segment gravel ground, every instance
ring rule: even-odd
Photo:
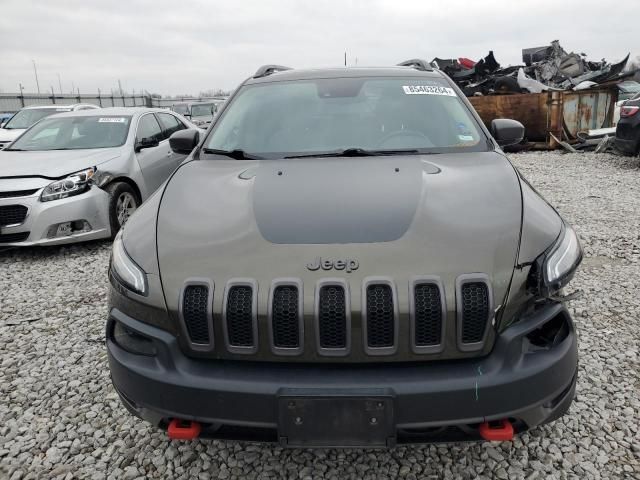
[[[584,294],[571,304],[580,335],[580,372],[576,399],[568,415],[553,424],[530,431],[511,442],[439,445],[396,449],[391,451],[339,450],[284,450],[278,447],[214,441],[171,443],[165,437],[129,415],[121,405],[109,381],[102,329],[106,317],[108,241],[64,248],[9,250],[0,255],[0,479],[61,478],[131,479],[138,478],[331,478],[335,479],[446,478],[527,478],[640,478],[640,328],[640,161],[606,155],[584,154],[532,153],[512,156],[525,175],[565,216],[578,230],[587,256],[572,285]]]

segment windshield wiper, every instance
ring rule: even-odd
[[[24,151],[23,149],[15,148],[6,148],[1,151]]]
[[[377,156],[406,155],[421,153],[416,149],[385,150],[370,150],[359,148],[346,148],[348,149],[330,152],[306,154],[300,155],[287,156],[283,158],[301,158],[324,157],[354,157]]]
[[[238,160],[258,159],[262,159],[262,157],[250,154],[241,149],[235,149],[230,151],[226,150],[205,148],[204,147],[203,152],[209,154],[213,154],[225,156]]]

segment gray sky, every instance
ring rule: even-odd
[[[521,48],[545,45],[558,38],[566,51],[585,52],[591,60],[619,60],[631,50],[632,57],[640,53],[640,43],[637,31],[640,0],[618,0],[613,8],[602,0],[483,0],[479,1],[461,0],[428,1],[424,0],[260,0],[214,1],[138,0],[121,1],[69,0],[0,0],[1,92],[16,92],[21,81],[27,91],[37,91],[31,60],[36,60],[41,90],[59,89],[57,73],[61,75],[63,92],[69,93],[72,83],[83,93],[108,92],[121,80],[124,88],[169,94],[197,93],[212,88],[231,89],[265,63],[275,63],[298,67],[342,65],[345,49],[350,64],[367,65],[389,65],[409,58],[466,57],[476,60],[493,50],[497,60],[504,65],[521,63]]]

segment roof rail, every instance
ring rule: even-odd
[[[425,71],[433,71],[433,67],[430,63],[422,59],[411,59],[400,63],[399,62],[398,66],[404,66],[413,68],[418,70]]]
[[[258,69],[252,78],[259,78],[267,76],[277,72],[282,71],[291,70],[290,67],[268,64],[270,65],[264,65],[258,68]]]

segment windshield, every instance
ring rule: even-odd
[[[215,112],[216,108],[215,104],[195,104],[191,106],[191,113],[192,117],[207,116],[212,116]]]
[[[189,114],[189,108],[187,104],[175,104],[172,106],[172,110],[177,113],[182,115],[187,114]]]
[[[3,128],[8,129],[26,129],[28,128],[38,121],[43,118],[57,113],[69,111],[68,109],[46,108],[48,109],[25,109],[18,112],[9,120]]]
[[[206,149],[228,151],[239,150],[264,158],[280,158],[297,154],[327,153],[355,148],[374,151],[410,149],[420,153],[436,153],[488,150],[488,144],[469,111],[451,87],[442,80],[431,78],[383,78],[369,77],[304,80],[245,86],[226,109],[206,143]]]
[[[131,120],[131,116],[73,116],[67,117],[45,119],[23,134],[7,150],[23,150],[36,151],[90,149],[115,147],[125,144]]]

